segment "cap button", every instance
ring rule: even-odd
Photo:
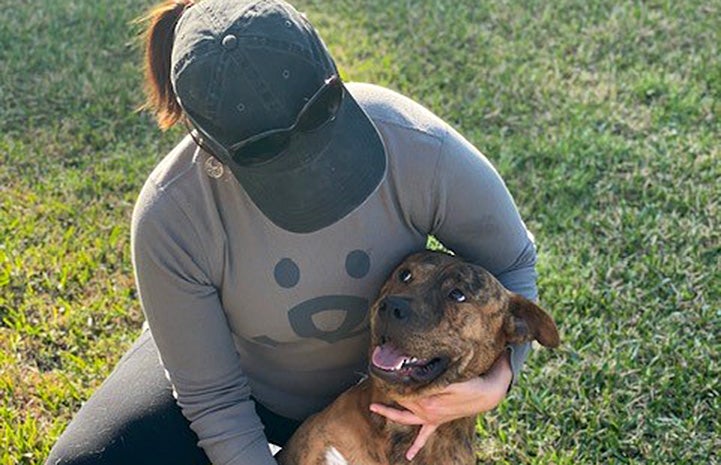
[[[236,36],[232,34],[229,34],[222,38],[222,44],[223,48],[227,50],[231,50],[235,48],[237,45],[237,40]]]

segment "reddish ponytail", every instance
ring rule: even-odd
[[[167,0],[151,9],[139,22],[148,23],[144,36],[145,56],[144,65],[146,100],[142,108],[151,110],[155,115],[159,126],[163,131],[173,126],[182,117],[182,109],[178,103],[170,79],[170,66],[175,27],[186,8],[192,6],[192,0]]]

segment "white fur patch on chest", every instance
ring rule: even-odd
[[[325,457],[325,465],[351,465],[345,459],[339,451],[333,447],[331,447],[326,450]]]

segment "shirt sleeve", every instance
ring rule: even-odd
[[[141,303],[152,334],[157,344],[162,363],[173,386],[177,402],[199,438],[199,443],[214,465],[275,465],[263,432],[263,426],[255,412],[247,379],[243,373],[216,287],[212,285],[203,243],[190,219],[167,192],[159,192],[147,186],[134,210],[131,234],[134,270]]]
[[[512,197],[505,184],[491,163],[471,144],[450,127],[442,144],[439,162],[434,182],[437,209],[433,234],[446,246],[462,257],[484,267],[496,277],[506,288],[531,300],[537,300],[536,273],[536,250],[533,237],[524,224]],[[515,381],[530,348],[530,342],[511,347],[511,365]]]

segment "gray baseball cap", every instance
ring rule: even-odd
[[[307,102],[338,72],[323,42],[307,19],[286,2],[278,0],[204,0],[185,10],[176,27],[171,62],[171,81],[183,109],[201,133],[227,147],[267,131],[291,127]],[[381,137],[370,118],[344,87],[344,92],[334,118],[312,131],[294,131],[282,153],[262,163],[244,163],[241,158],[212,153],[229,168],[256,205],[276,225],[292,232],[305,233],[315,231],[337,222],[360,205],[378,186],[386,170],[386,156]]]

